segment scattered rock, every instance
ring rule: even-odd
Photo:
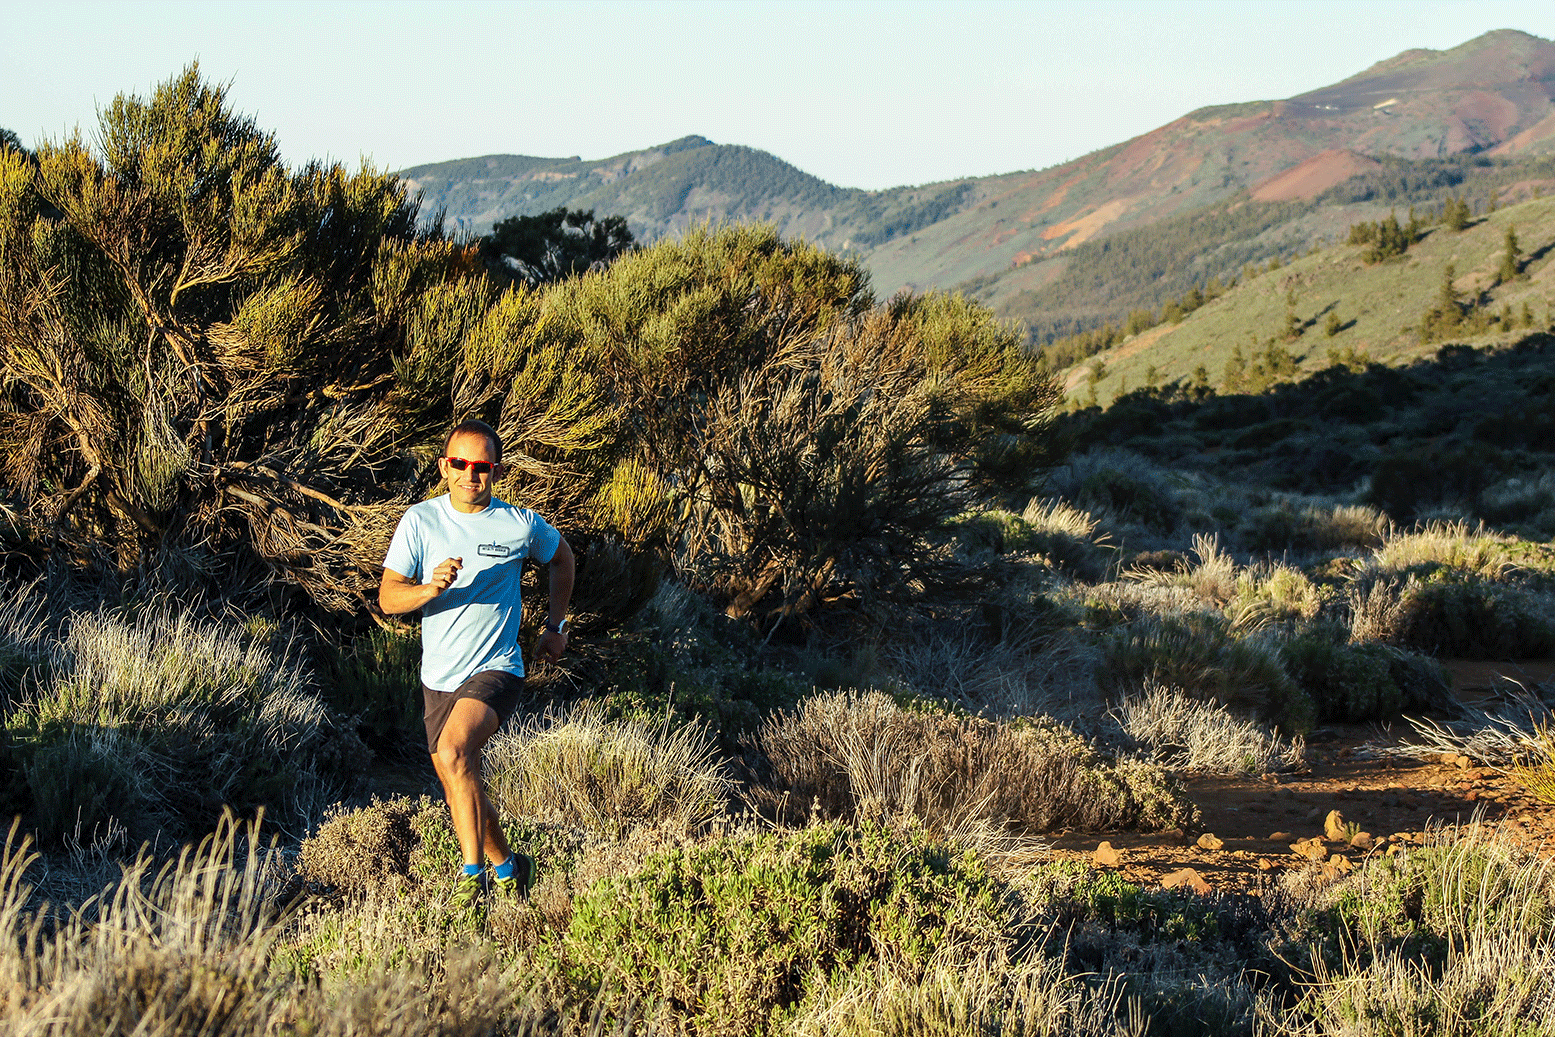
[[[1290,845],[1291,852],[1296,855],[1312,861],[1321,861],[1326,857],[1328,852],[1323,840],[1317,837],[1306,840],[1301,840]]]
[[[1109,841],[1102,841],[1093,854],[1093,861],[1097,866],[1109,868],[1118,867],[1121,863],[1121,853],[1113,847]]]
[[[1389,842],[1385,852],[1385,857],[1392,857],[1403,851],[1403,846],[1397,842]]]
[[[1194,868],[1183,868],[1164,877],[1161,881],[1163,888],[1172,889],[1181,887],[1186,888],[1197,894],[1208,894],[1212,888]]]
[[[1269,841],[1276,842],[1290,842],[1294,837],[1291,833],[1280,831],[1275,831],[1269,837]]]
[[[1457,755],[1454,760],[1455,765],[1461,769],[1466,769],[1472,765],[1472,760],[1467,755]]]
[[[1462,797],[1465,801],[1472,802],[1476,801],[1480,798],[1479,793],[1475,790],[1471,789],[1463,793]]]
[[[1197,847],[1206,850],[1219,850],[1223,848],[1224,842],[1212,833],[1207,832],[1200,835],[1196,843]]]
[[[1275,865],[1271,861],[1266,858],[1260,858],[1257,865],[1260,871],[1268,872],[1274,869]]]
[[[1339,810],[1332,810],[1327,813],[1324,822],[1324,836],[1330,841],[1343,842],[1347,841],[1345,818]]]
[[[1334,854],[1329,859],[1327,863],[1327,867],[1336,868],[1342,873],[1348,873],[1353,870],[1354,865],[1348,858],[1340,854]]]
[[[1363,831],[1355,834],[1349,841],[1349,845],[1354,848],[1364,851],[1369,851],[1374,848],[1376,841],[1373,836],[1369,833]]]

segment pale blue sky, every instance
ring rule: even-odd
[[[1555,2],[1298,2],[626,3],[383,2],[19,3],[0,1],[0,121],[29,143],[95,122],[95,110],[120,92],[144,92],[197,56],[207,77],[231,82],[233,102],[275,133],[288,160],[367,157],[386,169],[495,152],[600,158],[692,134],[762,148],[839,185],[872,188],[1048,166],[1134,136],[1204,105],[1289,96],[1334,82],[1409,47],[1449,48],[1493,28],[1514,28],[1555,40]]]

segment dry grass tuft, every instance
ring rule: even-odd
[[[1055,725],[1027,722],[999,724],[977,718],[903,709],[881,692],[838,691],[806,699],[794,713],[777,713],[759,731],[756,743],[772,764],[773,784],[756,792],[759,807],[799,820],[816,807],[825,817],[915,817],[931,831],[958,838],[997,843],[1005,832],[1041,832],[1065,825],[1157,829],[1184,826],[1196,811],[1161,769],[1125,760],[1110,766],[1079,738]]]
[[[1124,574],[1125,578],[1148,586],[1185,587],[1192,591],[1195,597],[1202,602],[1222,607],[1237,594],[1237,572],[1234,559],[1220,548],[1218,536],[1198,534],[1193,537],[1193,550],[1200,560],[1195,566],[1182,561],[1170,572],[1149,568],[1131,570]]]
[[[1420,529],[1391,536],[1373,555],[1368,564],[1369,568],[1395,572],[1425,565],[1441,566],[1495,581],[1504,579],[1517,568],[1509,553],[1507,539],[1488,531],[1482,526],[1471,530],[1466,522],[1433,522]]]
[[[1147,683],[1140,693],[1127,696],[1111,714],[1130,738],[1147,748],[1153,761],[1174,770],[1224,774],[1281,771],[1299,766],[1304,759],[1304,741],[1298,736],[1288,741],[1253,722],[1235,717],[1228,709],[1218,704],[1195,699],[1176,689]]]
[[[695,723],[673,728],[668,719],[656,728],[634,720],[609,721],[600,707],[588,702],[563,715],[548,715],[516,729],[503,730],[486,745],[485,763],[492,800],[505,815],[582,828],[615,839],[634,827],[649,826],[685,833],[695,832],[725,812],[732,787],[705,728]]]

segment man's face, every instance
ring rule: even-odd
[[[456,510],[467,513],[481,512],[490,504],[494,482],[502,473],[502,466],[496,462],[491,443],[483,434],[460,434],[450,441],[446,457],[438,459],[440,473],[446,479],[451,501]],[[494,470],[478,474],[472,465],[467,465],[462,472],[449,463],[448,457],[461,458],[467,461],[495,463]]]

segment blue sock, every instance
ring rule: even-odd
[[[510,854],[509,858],[501,864],[495,865],[493,869],[493,874],[496,879],[506,880],[514,877],[517,858],[517,854]]]
[[[478,876],[482,870],[480,864],[467,864],[462,865],[463,876]]]

